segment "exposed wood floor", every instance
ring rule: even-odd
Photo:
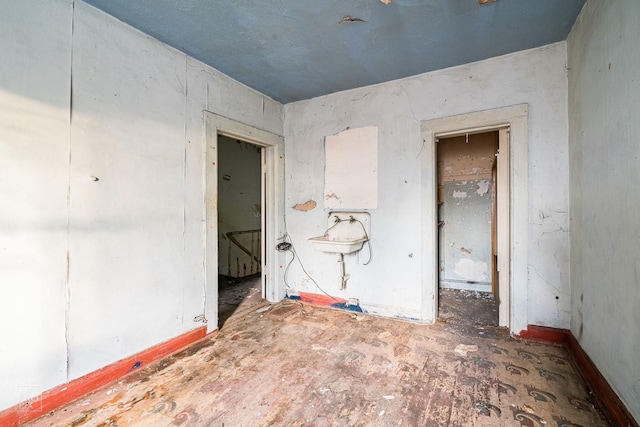
[[[446,289],[439,289],[439,320],[446,323],[462,325],[477,326],[498,326],[498,308],[492,293],[466,290]]]
[[[139,370],[122,380],[95,392],[30,424],[40,426],[282,426],[609,426],[592,401],[591,396],[564,347],[517,341],[498,328],[486,326],[476,327],[447,322],[423,325],[344,311],[313,307],[289,300],[272,305],[253,295],[235,307],[220,331],[176,355]],[[239,283],[237,288],[253,289],[255,284]]]
[[[261,302],[261,289],[262,285],[260,272],[258,274],[239,279],[219,275],[218,316],[219,317],[218,326],[223,327],[226,322],[242,304],[247,305],[251,305]]]

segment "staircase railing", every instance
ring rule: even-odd
[[[233,231],[225,233],[229,241],[228,254],[228,270],[230,277],[232,270],[232,249],[233,245],[249,256],[249,271],[247,274],[247,264],[243,262],[242,276],[240,272],[240,258],[236,257],[236,277],[242,277],[261,272],[261,229],[253,230]],[[237,237],[248,234],[252,235],[250,237],[249,248],[239,241]]]

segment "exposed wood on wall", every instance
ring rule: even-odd
[[[474,179],[491,179],[493,166],[495,162],[495,155],[494,147],[497,140],[497,132],[487,132],[478,134],[463,135],[446,139],[446,143],[438,143],[438,159],[439,175],[446,181],[454,181]]]

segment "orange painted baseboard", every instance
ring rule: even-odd
[[[517,337],[533,341],[538,341],[548,343],[568,343],[571,334],[569,330],[533,325],[528,325],[527,329],[520,332]]]
[[[300,292],[299,297],[300,301],[305,302],[309,304],[321,306],[330,306],[337,303],[345,303],[346,299],[338,298],[326,295],[309,293],[304,292]]]
[[[23,402],[0,412],[0,426],[7,427],[14,427],[37,418],[47,413],[73,401],[101,387],[117,380],[142,367],[174,353],[192,344],[206,336],[206,326],[202,326],[136,354],[44,392],[38,398]]]
[[[640,427],[638,423],[632,416],[626,407],[597,368],[569,330],[546,327],[534,325],[528,325],[527,329],[520,332],[517,337],[529,340],[566,345],[583,377],[593,391],[596,398],[604,409],[609,420],[614,423],[613,425],[629,427]]]

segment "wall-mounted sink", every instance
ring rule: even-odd
[[[368,212],[330,212],[327,219],[328,225],[324,235],[307,239],[312,243],[315,250],[324,252],[337,254],[340,273],[340,290],[345,289],[349,276],[345,271],[344,255],[361,250],[365,242],[369,240],[370,232],[370,216]]]
[[[312,243],[315,250],[331,253],[344,254],[352,253],[361,250],[365,241],[369,240],[370,232],[370,214],[367,212],[341,212],[333,211],[329,213],[327,220],[327,229],[324,235],[307,239]]]
[[[362,237],[354,239],[337,239],[327,235],[315,237],[308,239],[316,250],[324,252],[345,254],[354,252],[360,250],[367,239],[366,237]]]

